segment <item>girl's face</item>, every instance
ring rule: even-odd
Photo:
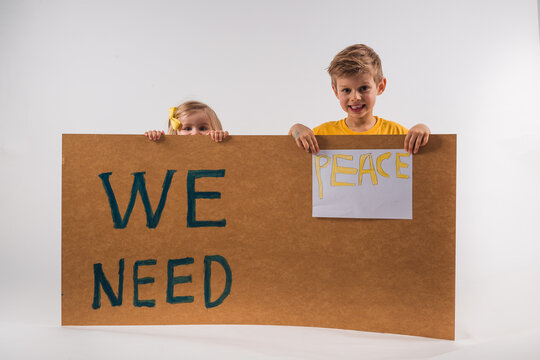
[[[208,135],[209,131],[211,130],[211,126],[208,118],[204,111],[195,111],[181,119],[181,128],[179,128],[177,134],[182,135]]]

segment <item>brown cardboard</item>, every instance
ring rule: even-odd
[[[62,212],[62,325],[207,324],[263,324],[328,327],[454,339],[456,135],[432,135],[429,142],[413,160],[413,220],[328,219],[311,217],[311,155],[300,150],[289,136],[232,136],[224,143],[214,143],[208,137],[167,136],[156,144],[139,135],[63,135]],[[129,200],[135,172],[143,172],[152,211],[156,210],[167,170],[175,170],[157,228],[148,229],[143,203],[138,193],[127,227],[114,229],[109,201],[99,174],[112,172],[109,178],[121,215],[125,213]],[[230,266],[232,277],[230,294],[218,306],[206,308],[204,298],[205,256],[221,255]],[[188,170],[225,170],[224,177],[203,177],[195,180],[195,192],[220,192],[221,199],[195,199],[197,220],[227,220],[224,227],[187,227],[187,180]],[[318,136],[322,149],[402,148],[404,136]],[[103,273],[117,294],[120,259],[124,259],[122,305],[113,307],[102,287],[100,307],[94,310],[94,264],[102,264]],[[194,263],[175,267],[174,276],[192,276],[191,281],[174,285],[174,296],[194,296],[191,303],[167,303],[167,266],[169,259],[192,258]],[[134,306],[134,262],[151,259],[157,264],[138,266],[139,278],[154,278],[154,283],[138,284],[140,300],[155,300],[154,307]],[[214,301],[225,287],[225,270],[217,263],[212,261],[210,289]]]

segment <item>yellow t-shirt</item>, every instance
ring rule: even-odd
[[[337,121],[332,121],[324,123],[314,128],[313,131],[315,135],[403,135],[407,134],[408,130],[400,124],[375,116],[376,124],[370,129],[364,132],[357,132],[350,130],[346,124],[344,119]]]

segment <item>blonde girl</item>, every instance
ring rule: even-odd
[[[167,135],[209,135],[214,141],[219,142],[226,138],[229,135],[227,131],[222,131],[222,126],[215,112],[207,105],[201,102],[195,101],[188,101],[169,109],[169,118]],[[149,130],[144,135],[153,141],[159,140],[161,136],[165,134],[163,131]]]

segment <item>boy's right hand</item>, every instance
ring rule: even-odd
[[[312,154],[316,154],[319,152],[319,148],[318,143],[314,134],[311,129],[301,124],[297,123],[291,127],[289,133],[294,139],[298,147],[305,150],[307,152],[311,152]]]
[[[153,141],[158,141],[163,134],[164,136],[164,131],[150,130],[144,133],[144,135],[149,139]]]

